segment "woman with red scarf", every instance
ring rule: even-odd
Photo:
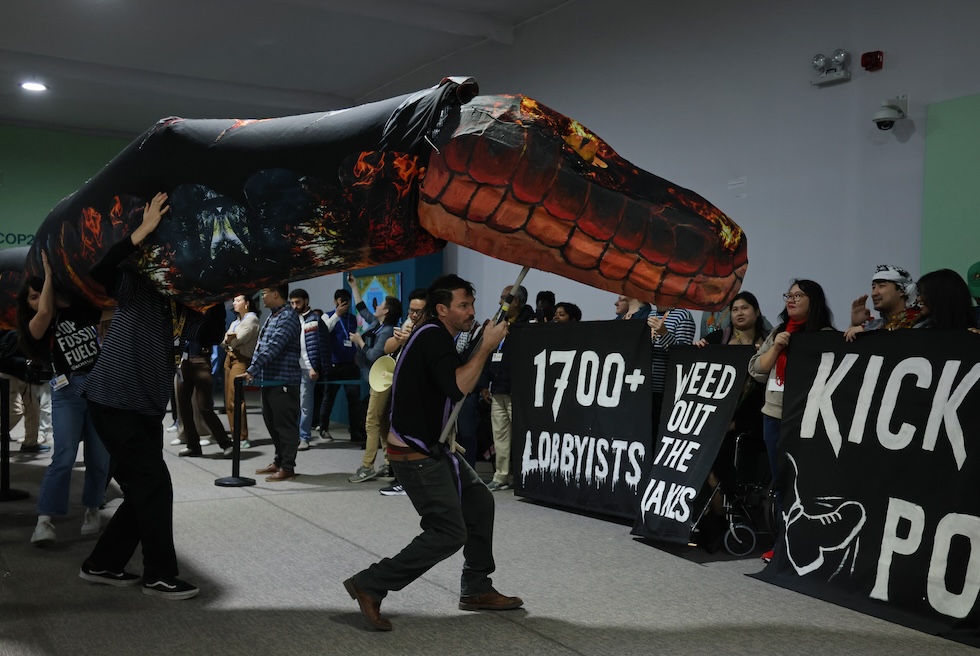
[[[791,352],[789,348],[793,332],[833,330],[831,311],[828,307],[823,289],[814,280],[795,280],[788,293],[784,294],[785,308],[779,316],[780,323],[770,334],[749,363],[748,372],[756,381],[766,384],[765,403],[762,409],[763,419],[763,436],[768,454],[773,480],[777,482],[777,445],[779,440],[782,411],[782,400],[787,358]],[[781,517],[781,496],[777,485],[776,500],[778,513]],[[763,559],[771,558],[771,551],[763,555]]]

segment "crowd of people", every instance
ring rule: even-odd
[[[459,608],[466,610],[505,610],[522,606],[522,599],[501,595],[491,585],[494,492],[512,489],[512,352],[507,336],[512,325],[533,322],[574,323],[584,320],[580,307],[540,291],[532,308],[523,285],[501,290],[497,321],[475,322],[473,284],[450,274],[408,294],[406,313],[400,298],[389,295],[367,306],[356,276],[347,274],[348,288],[335,291],[331,312],[312,309],[308,292],[282,284],[263,288],[260,298],[269,315],[262,322],[250,289],[231,298],[233,321],[227,322],[223,304],[200,314],[172,301],[122,266],[169,211],[165,193],[145,205],[141,226],[111,248],[90,272],[116,302],[115,313],[72,307],[56,287],[48,259],[42,254],[44,277],[28,279],[18,301],[18,339],[2,336],[3,375],[11,380],[11,426],[23,416],[27,428],[22,453],[44,453],[48,435],[54,448],[38,494],[37,522],[30,541],[40,546],[56,541],[55,518],[68,515],[71,472],[80,446],[84,446],[83,535],[101,535],[79,571],[82,579],[114,586],[141,586],[145,594],[180,600],[197,595],[197,587],[180,579],[172,535],[173,490],[163,455],[163,421],[168,404],[177,412],[182,433],[173,441],[182,457],[200,457],[210,442],[231,456],[236,433],[242,449],[250,447],[246,407],[235,408],[235,381],[259,387],[262,417],[275,449],[272,463],[255,471],[271,484],[296,478],[298,454],[318,440],[331,441],[330,419],[339,390],[345,390],[350,439],[364,448],[362,462],[348,480],[353,484],[384,477],[390,483],[381,494],[409,496],[422,518],[423,533],[394,557],[380,560],[343,583],[372,627],[388,631],[392,624],[379,613],[382,600],[458,550],[465,553]],[[651,423],[656,428],[663,399],[669,353],[675,346],[719,344],[753,347],[748,380],[731,428],[756,437],[775,477],[785,374],[794,333],[836,330],[824,290],[815,280],[797,279],[784,294],[784,308],[772,329],[753,294],[744,290],[731,300],[719,329],[697,340],[693,315],[684,308],[661,308],[621,295],[615,301],[615,320],[646,322],[651,344]],[[852,342],[868,331],[913,328],[978,331],[979,263],[969,282],[947,268],[914,280],[901,266],[881,265],[872,273],[870,293],[856,298],[843,339]],[[99,511],[110,477],[122,488],[123,500],[103,530]],[[212,383],[223,359],[225,427],[215,412]],[[473,472],[478,457],[490,455],[494,476],[486,484]],[[372,384],[371,370],[381,363],[393,371],[390,386]],[[143,575],[124,570],[138,545],[143,545]],[[480,413],[488,417],[490,443],[480,443]],[[458,422],[446,426],[446,407],[459,403]],[[45,393],[50,397],[50,425],[41,418]],[[199,421],[211,436],[203,441]]]

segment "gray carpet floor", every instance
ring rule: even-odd
[[[31,493],[29,500],[0,502],[0,656],[92,654],[188,655],[279,654],[573,655],[664,654],[967,654],[975,650],[746,577],[764,567],[759,559],[706,558],[701,550],[659,549],[632,538],[625,524],[527,502],[508,492],[497,493],[494,585],[505,594],[523,596],[526,607],[517,611],[473,613],[457,610],[461,554],[448,559],[403,591],[391,593],[381,608],[395,626],[391,633],[370,631],[341,582],[380,557],[393,555],[418,532],[418,518],[407,498],[380,496],[381,480],[352,484],[346,478],[358,467],[362,453],[341,428],[332,430],[337,440],[298,454],[297,480],[270,484],[250,472],[272,461],[273,449],[258,415],[251,415],[254,448],[243,452],[242,473],[257,480],[255,487],[217,487],[214,479],[230,475],[232,462],[214,457],[178,459],[176,447],[164,447],[175,487],[175,536],[182,577],[201,587],[201,595],[189,601],[170,601],[141,595],[139,588],[113,588],[80,581],[77,570],[96,539],[81,537],[81,462],[74,475],[71,515],[56,519],[59,542],[43,550],[28,544],[36,520],[34,506],[48,456],[19,454],[12,442],[11,487]],[[119,504],[118,491],[110,487],[110,501],[102,512],[104,523]],[[141,571],[139,552],[128,569]]]

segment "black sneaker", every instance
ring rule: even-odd
[[[179,579],[174,578],[167,580],[160,579],[144,582],[142,591],[144,595],[157,596],[173,600],[180,600],[192,598],[199,593],[199,588]]]
[[[96,583],[109,585],[117,587],[131,587],[139,584],[141,577],[124,571],[118,573],[107,570],[93,569],[86,560],[81,566],[79,577],[84,580]]]
[[[379,491],[380,494],[384,496],[408,496],[404,489],[402,485],[398,484],[394,484],[394,485],[382,488]]]

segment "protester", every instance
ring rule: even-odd
[[[80,389],[87,401],[94,426],[113,459],[113,475],[123,489],[123,499],[88,558],[83,562],[79,577],[92,582],[116,586],[140,585],[140,576],[124,571],[137,546],[142,544],[143,560],[142,593],[170,599],[186,599],[197,595],[200,589],[178,578],[179,574],[173,539],[173,490],[170,475],[162,455],[163,422],[180,351],[177,344],[195,335],[202,326],[205,317],[162,295],[146,280],[120,266],[156,228],[169,208],[166,193],[158,193],[144,208],[142,223],[127,237],[113,245],[89,273],[118,304],[98,359]]]
[[[888,331],[905,328],[911,328],[919,318],[919,309],[915,307],[916,297],[916,287],[909,273],[903,268],[892,265],[878,265],[872,277],[871,296],[874,309],[880,313],[880,318],[873,319],[865,305],[869,295],[862,295],[852,303],[851,316],[851,324],[844,334],[846,341],[853,341],[860,332],[883,329]]]
[[[780,422],[782,415],[782,401],[787,359],[790,352],[791,337],[794,333],[833,329],[833,318],[822,287],[812,280],[801,279],[795,281],[788,292],[784,294],[785,308],[779,316],[780,322],[749,362],[748,371],[755,380],[766,385],[765,403],[762,409],[763,419],[763,435],[769,459],[769,463],[773,481],[777,483],[776,490],[777,516],[781,515],[782,496],[778,487],[778,471],[777,448],[780,435]],[[773,556],[771,551],[762,557],[767,560]]]
[[[389,591],[401,589],[462,548],[464,557],[459,608],[463,610],[504,610],[518,608],[524,603],[520,598],[503,596],[493,588],[490,575],[495,569],[492,547],[495,504],[492,493],[450,443],[440,443],[448,405],[459,401],[474,388],[488,357],[507,335],[508,322],[487,327],[481,344],[465,364],[461,364],[453,341],[456,335],[471,328],[474,318],[474,291],[471,284],[452,274],[436,280],[430,288],[426,309],[431,319],[414,332],[400,357],[392,387],[391,431],[388,436],[389,460],[421,518],[422,533],[394,557],[383,559],[343,582],[350,596],[358,602],[362,614],[376,630],[392,630],[391,622],[380,614],[380,606]]]
[[[30,279],[24,286],[18,298],[18,325],[24,351],[32,358],[49,363],[55,375],[52,396],[52,415],[54,452],[41,484],[37,507],[38,520],[30,541],[39,546],[55,542],[56,534],[52,517],[68,515],[72,473],[80,443],[84,445],[85,474],[82,500],[85,510],[81,531],[82,536],[96,535],[102,527],[98,508],[103,504],[109,473],[109,454],[95,430],[85,400],[78,395],[78,390],[85,381],[98,356],[100,348],[97,326],[103,319],[103,312],[97,309],[73,307],[55,291],[54,276],[46,253],[41,252],[44,280]]]
[[[914,328],[932,328],[946,330],[978,329],[978,325],[974,312],[973,304],[968,286],[959,274],[949,269],[942,269],[925,274],[917,283],[919,303],[921,308],[921,318]]]
[[[571,322],[580,322],[582,319],[582,313],[580,308],[575,304],[564,302],[559,302],[555,307],[553,321],[558,323]]]
[[[620,295],[615,302],[616,314],[615,320],[646,320],[650,314],[652,309],[648,303],[642,302],[635,298]]]
[[[556,300],[554,292],[545,290],[540,292],[536,295],[535,312],[535,320],[542,323],[552,321],[555,314],[556,305],[555,300]]]

